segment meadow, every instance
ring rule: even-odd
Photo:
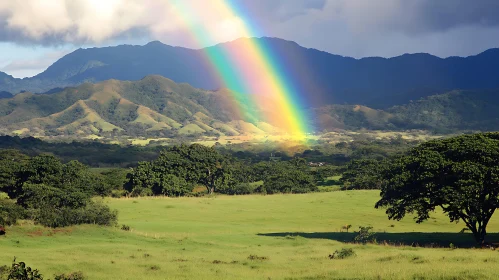
[[[9,228],[6,236],[0,237],[0,263],[9,265],[14,256],[40,271],[50,279],[54,274],[81,271],[90,279],[496,279],[499,272],[499,252],[488,249],[473,249],[473,239],[470,234],[458,232],[465,226],[461,223],[450,223],[444,215],[437,213],[425,223],[417,224],[409,217],[399,222],[388,220],[384,212],[373,208],[380,191],[346,191],[314,193],[299,195],[279,195],[221,196],[194,198],[156,198],[104,199],[110,207],[119,211],[119,226],[106,228],[90,225],[50,229],[26,223]],[[376,244],[354,244],[350,242],[359,226],[372,226],[377,233]],[[499,218],[496,214],[489,226],[489,241],[499,241]],[[345,259],[329,259],[328,255],[343,248],[352,248],[356,255]],[[352,224],[351,232],[340,232],[344,224]],[[131,227],[130,231],[120,230],[122,223]]]

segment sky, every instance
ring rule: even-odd
[[[0,70],[16,77],[29,77],[40,73],[59,58],[78,48],[106,46],[125,44],[142,45],[150,41],[157,40],[170,45],[198,48],[236,39],[241,37],[239,25],[244,22],[258,30],[256,36],[277,37],[294,41],[305,47],[314,48],[336,54],[358,58],[372,56],[392,57],[408,53],[427,52],[441,57],[474,55],[490,48],[499,47],[499,1],[495,0],[254,0],[228,0],[238,7],[241,14],[219,14],[212,2],[221,0],[0,0]],[[181,1],[189,7],[190,18],[195,18],[194,25],[201,25],[210,32],[210,40],[200,45],[191,37],[182,16],[175,6],[175,1]]]

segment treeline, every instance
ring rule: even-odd
[[[324,162],[335,165],[344,165],[350,161],[355,159],[370,158],[383,159],[395,154],[400,154],[419,143],[398,138],[380,140],[360,134],[354,141],[335,143],[330,143],[324,140],[319,140],[299,152],[292,152],[281,149],[278,144],[267,143],[257,144],[237,144],[215,145],[215,149],[221,154],[230,156],[238,160],[251,163],[266,162],[271,155],[284,161],[288,161],[294,158],[302,158],[310,162]],[[65,162],[75,160],[92,167],[118,167],[123,168],[136,167],[138,162],[154,160],[164,148],[155,141],[150,141],[155,144],[144,147],[129,145],[108,144],[95,141],[50,142],[31,137],[22,138],[15,136],[0,136],[0,149],[16,149],[27,155],[32,156],[43,154],[53,154]]]
[[[0,199],[0,225],[9,225],[15,223],[17,219],[29,219],[47,227],[60,227],[78,224],[88,224],[111,225],[117,222],[117,213],[107,206],[92,200],[93,196],[102,196],[111,194],[110,186],[104,179],[90,172],[88,167],[76,161],[72,161],[65,164],[55,157],[50,155],[42,155],[30,157],[13,150],[9,150],[0,152],[0,191],[8,196]]]
[[[124,146],[113,144],[106,144],[95,141],[75,141],[67,143],[63,142],[48,142],[32,137],[23,138],[16,136],[0,136],[0,149],[16,149],[27,155],[32,156],[43,154],[52,154],[58,157],[64,162],[68,162],[72,160],[77,160],[86,165],[94,167],[122,167],[122,168],[134,166],[140,161],[152,160],[156,158],[162,148],[157,147]]]

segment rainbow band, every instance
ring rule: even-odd
[[[286,77],[286,73],[270,48],[257,40],[249,39],[236,40],[237,48],[223,50],[215,47],[205,48],[207,58],[217,73],[219,78],[227,87],[233,91],[234,98],[239,101],[248,99],[246,94],[250,94],[254,103],[263,111],[265,121],[283,130],[294,137],[303,138],[308,131],[306,119],[299,107],[300,102],[299,95],[295,89],[291,80]],[[257,33],[248,27],[250,22],[248,18],[243,16],[242,7],[238,6],[236,1],[226,0],[216,0],[210,3],[214,10],[222,16],[235,16],[243,21],[238,31],[244,37],[253,38]],[[194,9],[183,0],[173,1],[175,8],[192,33],[194,38],[201,45],[205,45],[210,42],[209,33],[201,26],[193,24],[194,20],[193,13]]]

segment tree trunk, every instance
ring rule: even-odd
[[[485,243],[486,229],[483,225],[483,227],[479,227],[476,233],[477,234],[474,234],[476,242],[477,242],[479,246],[483,246]]]
[[[472,233],[478,246],[480,247],[484,245],[485,241],[486,231],[486,225],[478,225],[478,227],[475,225],[471,227],[469,225],[468,227]]]

